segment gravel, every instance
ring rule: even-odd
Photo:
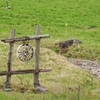
[[[98,76],[96,77],[100,79],[100,62],[96,61],[92,60],[94,61],[90,60],[84,60],[78,59],[68,58],[68,60],[69,62],[74,64],[78,66],[83,69],[87,69],[90,70],[90,71],[92,74]]]

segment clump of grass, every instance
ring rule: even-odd
[[[90,48],[93,46],[89,45],[84,45],[86,46],[82,45],[81,46],[71,47],[69,48],[68,53],[67,51],[65,55],[68,57],[77,58],[87,59],[94,60],[100,60],[98,55],[100,52],[97,50],[100,48],[96,47],[98,48]]]
[[[100,60],[99,55],[100,51],[99,50],[99,43],[95,49],[95,44],[88,44],[82,43],[84,44],[77,45],[73,45],[67,48],[61,49],[60,50],[59,46],[54,46],[53,50],[57,53],[60,54],[61,54],[69,58],[76,58],[85,59],[96,60]]]

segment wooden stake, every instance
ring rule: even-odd
[[[39,61],[40,47],[40,39],[38,38],[39,39],[35,39],[36,43],[35,56],[35,70],[38,70],[39,68]],[[39,81],[39,73],[35,73],[34,76],[34,87],[40,86]],[[40,29],[39,25],[36,25],[36,34],[37,36],[40,35]]]
[[[8,58],[8,62],[7,67],[8,65],[7,69],[8,67],[7,71],[10,72],[12,71],[12,57],[14,45],[13,41],[12,43],[9,43],[10,48],[9,51]],[[9,90],[6,88],[12,88],[10,87],[11,79],[11,75],[7,75],[7,77],[6,81],[4,85],[4,89],[7,90],[5,89]],[[11,30],[11,34],[10,38],[13,39],[15,36],[15,30],[13,29]]]

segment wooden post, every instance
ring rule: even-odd
[[[39,68],[39,61],[40,47],[40,39],[35,39],[36,43],[35,56],[35,70],[38,70]],[[39,81],[39,73],[35,73],[34,76],[34,87],[40,86]],[[36,25],[36,35],[40,35],[40,29],[39,25]]]
[[[78,100],[80,100],[80,86],[77,88],[78,92]]]
[[[35,56],[35,70],[39,70],[39,62],[40,48],[40,38],[36,39],[35,38],[36,43]],[[37,91],[42,92],[46,92],[48,90],[45,88],[40,86],[39,79],[39,72],[35,73],[34,74],[34,87],[35,87]],[[36,25],[36,34],[37,36],[40,35],[40,29],[39,25]]]
[[[8,68],[7,71],[10,72],[12,71],[12,57],[14,45],[13,41],[12,43],[9,43],[10,48],[9,49],[8,59],[7,68]],[[12,90],[11,85],[10,87],[11,79],[11,75],[7,75],[7,77],[6,81],[4,85],[4,90]],[[15,36],[15,30],[13,29],[12,28],[10,37],[12,40]]]
[[[8,6],[8,0],[6,0],[7,8]]]

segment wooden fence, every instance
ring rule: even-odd
[[[40,48],[40,40],[43,38],[48,38],[50,37],[49,34],[44,35],[40,35],[40,29],[39,25],[36,25],[36,36],[26,36],[19,38],[15,38],[15,31],[13,28],[11,31],[10,39],[6,39],[0,40],[5,43],[9,43],[10,49],[9,48],[8,58],[7,67],[7,71],[4,71],[0,72],[0,76],[6,75],[7,79],[6,77],[6,82],[4,84],[4,90],[12,90],[11,83],[11,75],[20,74],[27,74],[31,73],[33,74],[34,72],[34,82],[33,84],[35,88],[39,87],[37,88],[41,91],[46,91],[46,89],[42,88],[39,82],[39,73],[42,72],[47,72],[52,70],[50,68],[46,69],[39,69],[39,62]],[[35,39],[36,46],[35,53],[35,62],[34,69],[23,70],[19,70],[13,71],[12,68],[12,59],[14,47],[14,43],[16,42],[23,41],[32,40]]]

